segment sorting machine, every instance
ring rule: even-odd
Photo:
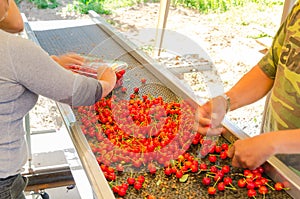
[[[182,80],[185,74],[201,72],[212,69],[213,66],[207,54],[199,47],[196,54],[186,49],[182,49],[190,56],[196,59],[196,62],[182,67],[176,67],[171,65],[167,67],[152,58],[146,54],[132,42],[120,33],[98,15],[94,13],[90,13],[90,18],[82,20],[42,21],[31,22],[25,21],[26,32],[26,36],[35,42],[50,54],[58,55],[68,52],[74,52],[87,55],[92,54],[110,60],[118,59],[128,64],[124,78],[123,84],[130,90],[140,85],[140,78],[146,78],[149,85],[144,92],[148,93],[155,92],[167,99],[172,100],[180,98],[183,99],[188,99],[194,103],[199,103],[199,99],[191,91]],[[51,169],[43,171],[43,175],[39,175],[34,171],[28,172],[29,180],[29,187],[45,189],[45,184],[50,184],[51,178],[56,182],[63,181],[56,186],[75,183],[79,190],[81,198],[90,198],[107,199],[116,197],[112,191],[107,180],[106,180],[92,151],[87,140],[80,127],[80,120],[77,115],[76,109],[65,104],[57,103],[57,106],[60,112],[69,136],[73,142],[74,150],[65,151],[66,158],[68,161],[68,166],[59,170]],[[283,155],[271,157],[264,165],[265,172],[268,177],[274,181],[279,181],[284,183],[288,190],[266,194],[265,198],[300,198],[300,179],[297,167],[299,165],[299,159],[297,155]],[[238,139],[244,139],[249,136],[225,118],[223,125],[228,131],[222,137],[226,142],[231,143]],[[197,176],[194,176],[195,182],[189,190],[195,192],[199,198],[210,198],[205,187],[197,180]],[[216,194],[215,198],[242,198],[247,196],[238,192],[232,192],[219,196]],[[188,198],[186,192],[182,195],[174,192],[172,198]],[[161,190],[156,192],[167,199],[172,193],[163,193]],[[134,194],[128,194],[126,198],[139,198]],[[178,56],[188,57],[178,50]],[[189,186],[180,182],[178,186]],[[213,85],[211,89],[216,89]],[[179,44],[178,39],[175,43]]]

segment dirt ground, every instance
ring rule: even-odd
[[[235,84],[240,77],[241,77],[255,65],[263,55],[280,23],[283,6],[281,5],[270,8],[263,8],[252,5],[244,8],[234,9],[232,11],[224,13],[206,14],[199,13],[195,11],[180,7],[170,7],[169,15],[167,25],[167,29],[175,31],[188,37],[199,43],[204,50],[209,54],[215,65],[222,79],[225,91]],[[112,15],[103,16],[117,29],[133,40],[137,37],[140,30],[146,28],[155,28],[158,19],[159,9],[159,3],[146,3],[137,6],[117,9],[113,11]],[[27,17],[28,21],[45,20],[65,20],[86,18],[89,16],[70,12],[68,8],[71,1],[61,0],[59,8],[53,9],[38,9],[31,3],[25,0],[20,3],[20,10]],[[240,128],[250,135],[259,134],[264,100],[262,100],[254,104],[229,113],[227,117]],[[32,121],[32,129],[43,128],[54,128],[61,123],[58,115],[55,111],[55,104],[41,97],[38,104],[32,111],[33,117],[40,118]],[[258,38],[263,35],[268,37]],[[147,46],[147,41],[143,41]]]

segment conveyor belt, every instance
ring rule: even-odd
[[[88,54],[97,55],[106,59],[115,59],[126,62],[128,63],[129,67],[128,73],[125,74],[131,79],[125,83],[126,87],[132,87],[137,84],[141,77],[146,77],[151,82],[164,84],[163,76],[158,73],[154,74],[146,68],[130,53],[113,39],[96,24],[89,24],[87,25],[82,25],[74,27],[52,29],[38,28],[33,31],[42,48],[46,50],[50,54],[59,55],[68,52],[74,52],[82,54]],[[275,195],[266,195],[266,198],[291,198],[286,192],[280,192]],[[233,193],[227,195],[217,196],[213,198],[241,198],[241,194]],[[201,198],[210,198],[208,195],[203,193],[200,193]],[[173,90],[175,87],[171,82],[170,89],[179,94],[181,93]],[[164,82],[170,81],[169,79]],[[201,190],[200,184],[199,186]]]
[[[74,52],[87,55],[90,54],[95,55],[109,59],[118,59],[126,62],[130,65],[132,64],[136,65],[139,64],[136,60],[119,45],[107,34],[102,30],[95,24],[93,25],[86,25],[77,27],[73,27],[58,29],[42,31],[34,31],[34,33],[38,39],[42,48],[46,50],[50,55],[58,55],[69,52]]]

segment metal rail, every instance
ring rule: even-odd
[[[61,103],[57,103],[57,106],[64,120],[66,126],[67,126],[70,137],[76,149],[78,155],[81,161],[82,165],[93,191],[94,198],[101,199],[106,199],[115,198],[112,191],[107,182],[102,171],[101,170],[90,148],[88,143],[81,130],[80,127],[76,121],[75,117],[70,106]]]

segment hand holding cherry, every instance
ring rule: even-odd
[[[199,125],[197,131],[203,135],[207,135],[212,136],[221,134],[223,129],[221,125],[221,123],[227,111],[227,103],[226,99],[222,96],[218,96],[211,99],[211,100],[207,102],[203,105],[199,107],[196,117],[196,120],[199,121]]]
[[[250,138],[243,140],[237,140],[233,145],[228,151],[228,157],[232,158],[232,166],[237,167],[245,168],[254,169],[258,167],[264,163],[267,159],[275,153],[274,148],[273,146],[272,148],[272,142],[271,138],[268,133],[266,133],[261,135]]]

